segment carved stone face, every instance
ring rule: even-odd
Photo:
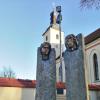
[[[72,34],[68,35],[65,39],[65,45],[67,50],[69,51],[73,51],[77,49],[78,47],[78,42],[76,36],[75,36]]]
[[[42,60],[48,60],[49,59],[49,55],[51,50],[51,46],[50,43],[46,42],[45,41],[42,45],[41,43],[40,52],[41,50]]]
[[[69,48],[73,48],[74,44],[73,40],[74,42],[73,38],[69,38],[67,41],[67,46],[68,44]]]

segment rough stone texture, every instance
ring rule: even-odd
[[[36,78],[37,82],[36,89],[36,95],[35,100],[56,100],[56,64],[55,59],[56,55],[55,54],[55,50],[53,49],[52,48],[49,56],[49,59],[44,61],[42,60],[42,56],[40,52],[40,48],[38,48],[37,59],[37,74]]]
[[[84,45],[83,38],[81,34],[80,33],[77,37],[79,44],[79,45],[78,49],[71,52],[66,50],[64,53],[65,68],[66,78],[66,89],[67,87],[66,92],[67,90],[66,95],[66,100],[87,100],[87,90],[86,86],[85,73],[84,54]]]

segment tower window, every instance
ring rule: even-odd
[[[94,74],[95,80],[99,80],[99,73],[98,66],[98,62],[97,55],[95,53],[93,56],[93,62],[94,70]]]
[[[59,35],[57,33],[56,35],[56,39],[59,39]]]
[[[48,41],[48,37],[46,35],[46,41]]]

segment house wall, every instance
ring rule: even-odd
[[[100,91],[90,91],[90,100],[100,100]]]
[[[0,87],[0,100],[35,100],[35,89],[29,88],[25,88],[11,87]]]
[[[0,87],[0,100],[35,100],[35,93],[36,89],[34,88],[26,88],[12,87]],[[57,95],[56,99],[57,98],[56,100],[65,100],[65,93],[62,95]]]

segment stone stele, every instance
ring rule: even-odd
[[[75,44],[77,47],[77,49],[73,49],[69,43],[69,46],[66,47],[66,49],[66,51],[64,53],[65,70],[66,76],[66,100],[87,100],[87,88],[85,76],[85,71],[84,56],[84,43],[83,39],[82,34],[80,34],[76,36],[77,45]],[[72,42],[72,46],[74,46],[73,44]],[[68,50],[70,49],[71,48],[71,49],[72,50]],[[70,48],[67,48],[68,47],[70,47]],[[65,44],[66,46],[66,43]]]
[[[45,60],[42,59],[42,56],[40,51],[40,47],[38,48],[37,59],[37,73],[36,78],[37,82],[36,83],[36,93],[35,100],[56,100],[56,65],[55,56],[56,58],[55,50],[53,49],[51,49],[49,55],[49,59]]]

